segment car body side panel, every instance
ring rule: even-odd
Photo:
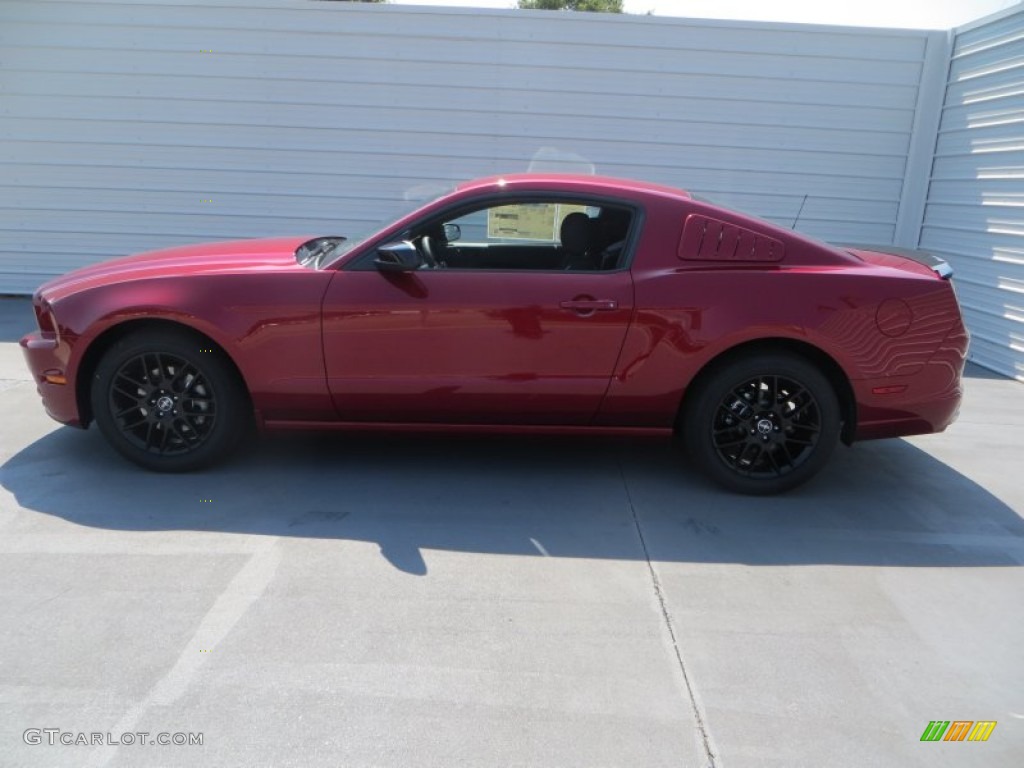
[[[962,374],[970,337],[958,318],[936,350],[914,375],[896,375],[884,378],[853,380],[852,384],[858,405],[858,422],[855,439],[861,440],[941,432],[957,418],[962,397]]]
[[[172,277],[155,277],[105,285],[82,293],[72,293],[53,304],[60,329],[60,344],[52,354],[54,367],[62,367],[70,383],[75,380],[86,350],[101,334],[122,323],[140,319],[172,321],[204,333],[225,350],[239,368],[252,397],[255,409],[265,418],[330,418],[334,415],[326,385],[320,340],[320,300],[332,275],[311,270],[298,270],[269,274],[251,273]],[[80,415],[68,413],[67,405],[61,408],[64,423],[77,423]]]
[[[655,270],[636,275],[637,312],[597,423],[659,427],[672,424],[687,386],[706,364],[719,355],[746,342],[767,339],[788,339],[809,344],[831,357],[854,385],[860,419],[865,425],[878,418],[897,420],[918,418],[906,408],[917,399],[923,402],[949,395],[950,371],[958,373],[957,362],[929,365],[943,349],[961,360],[965,347],[962,326],[949,285],[933,277],[906,275],[882,268],[838,268]],[[905,302],[913,319],[897,338],[882,334],[877,318],[880,308],[892,301]],[[881,397],[870,392],[896,377],[905,389]],[[942,414],[925,418],[939,430],[946,425]],[[856,381],[871,383],[858,388]]]
[[[647,205],[647,225],[631,267],[634,277],[637,309],[610,386],[594,424],[665,427],[673,425],[687,387],[709,362],[736,346],[757,340],[784,339],[811,345],[833,359],[852,384],[858,419],[857,438],[942,430],[955,417],[959,396],[959,375],[966,352],[966,336],[952,287],[927,269],[897,268],[899,261],[879,259],[872,263],[804,236],[696,200],[657,198]],[[785,248],[785,259],[778,264],[702,261],[683,251],[683,225],[689,215],[707,216],[775,239]]]
[[[347,271],[336,274],[324,302],[324,347],[329,385],[342,421],[365,421],[587,425],[599,407],[620,351],[632,313],[633,289],[629,272],[427,270],[391,275],[370,271]],[[573,300],[609,303],[607,310],[576,310],[562,305]]]

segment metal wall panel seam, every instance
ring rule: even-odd
[[[922,69],[909,148],[904,170],[903,186],[894,231],[894,244],[905,247],[918,247],[932,172],[938,131],[945,97],[953,39],[952,32],[936,32],[929,34]]]

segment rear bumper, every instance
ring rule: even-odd
[[[945,397],[906,404],[897,404],[877,396],[870,398],[858,394],[859,417],[854,440],[866,440],[942,432],[957,419],[963,393],[959,390]]]
[[[47,338],[37,331],[26,335],[19,342],[24,356],[46,411],[50,417],[61,423],[78,427],[82,426],[78,409],[74,383],[69,379],[63,384],[53,382],[67,375],[65,350],[57,339]]]
[[[959,322],[956,329],[947,336],[938,352],[914,374],[909,376],[896,376],[852,381],[857,405],[857,427],[853,439],[860,440],[894,437],[941,432],[957,419],[962,399],[962,373],[965,364],[969,338],[966,331]]]

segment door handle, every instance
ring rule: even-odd
[[[575,299],[560,302],[560,307],[580,312],[609,311],[614,310],[618,308],[618,302],[613,299]]]

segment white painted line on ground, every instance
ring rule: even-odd
[[[281,558],[277,537],[264,540],[259,548],[233,578],[203,618],[196,631],[185,646],[175,663],[163,678],[153,686],[142,700],[127,710],[121,718],[110,730],[116,739],[122,733],[134,731],[137,724],[151,706],[166,706],[172,704],[184,694],[193,678],[210,657],[209,651],[225,638],[235,625],[264,592],[275,574]],[[87,768],[103,768],[115,757],[118,745],[107,745],[95,752],[85,764]]]

